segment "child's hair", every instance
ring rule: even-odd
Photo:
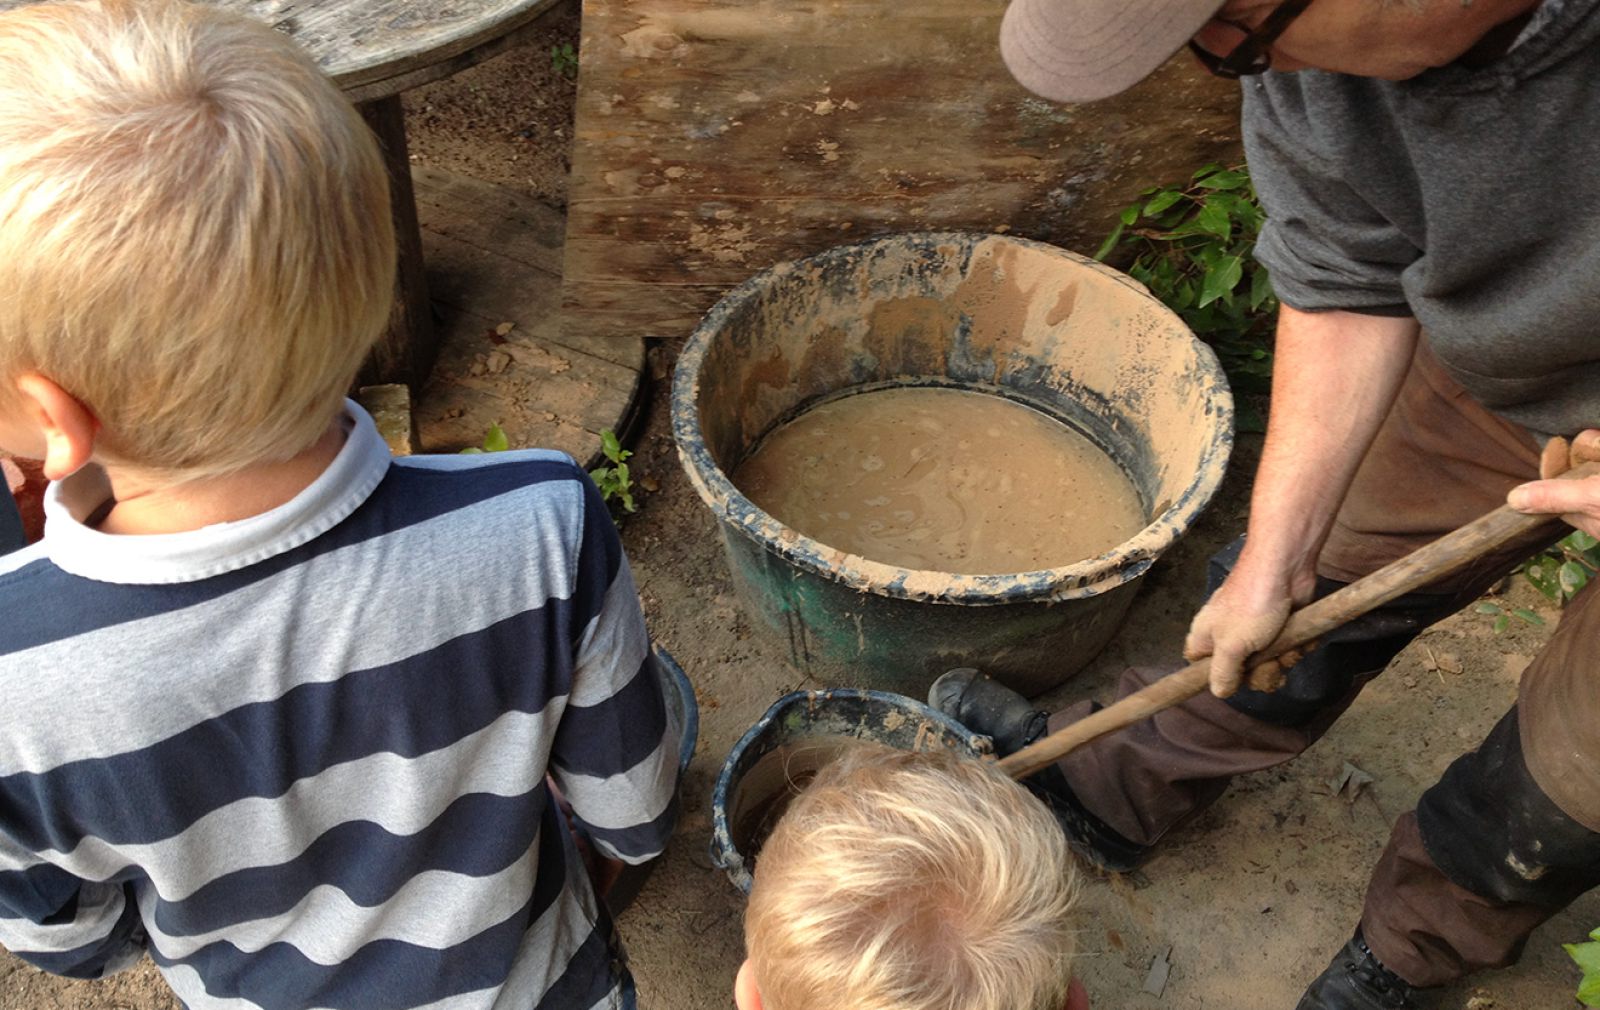
[[[865,743],[850,747],[797,797],[760,851],[746,917],[746,946],[764,1010],[1060,1010],[1066,1003],[1075,943],[1070,913],[1076,897],[1076,876],[1061,829],[1040,801],[985,762],[945,752],[910,753]]]
[[[10,379],[36,369],[85,403],[103,424],[99,458],[172,481],[217,474],[302,452],[321,435],[390,314],[396,261],[387,178],[376,140],[358,113],[304,52],[268,25],[207,5],[154,0],[38,4],[0,15],[0,396],[11,397]]]

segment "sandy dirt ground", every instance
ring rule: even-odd
[[[1179,832],[1138,873],[1085,880],[1080,970],[1096,1006],[1110,1008],[1208,1007],[1217,1010],[1288,1010],[1354,927],[1369,871],[1386,841],[1390,826],[1459,754],[1473,747],[1513,702],[1518,677],[1559,616],[1542,607],[1547,628],[1516,625],[1497,636],[1488,617],[1468,611],[1426,632],[1374,683],[1326,738],[1289,766],[1240,779],[1216,807]],[[799,687],[815,687],[786,664],[783,646],[743,614],[726,573],[715,523],[679,471],[665,415],[667,346],[653,351],[658,380],[648,426],[637,447],[637,471],[661,483],[623,528],[653,631],[694,678],[702,707],[702,734],[677,840],[637,904],[620,920],[646,1006],[666,1010],[727,1006],[732,974],[741,957],[740,898],[707,857],[710,789],[722,760],[740,736],[779,695]],[[1224,488],[1195,530],[1148,575],[1123,632],[1087,670],[1045,700],[1053,707],[1084,697],[1111,698],[1117,676],[1129,665],[1175,665],[1185,629],[1202,593],[1206,558],[1242,530],[1258,438],[1244,439]],[[1571,1005],[1577,976],[1558,944],[1581,939],[1600,919],[1600,895],[1589,895],[1535,934],[1520,965],[1445,991],[1437,1004],[1446,1010],[1545,1010]],[[1348,762],[1374,778],[1353,802],[1332,789]],[[1143,991],[1153,960],[1163,955],[1172,963],[1171,978],[1160,997]],[[1514,604],[1539,607],[1536,593],[1519,580],[1508,589]]]
[[[1513,701],[1518,676],[1549,631],[1516,624],[1498,636],[1484,615],[1468,612],[1425,633],[1363,696],[1326,738],[1292,765],[1241,779],[1215,808],[1179,833],[1139,873],[1087,880],[1083,898],[1080,971],[1097,1007],[1113,1010],[1177,1007],[1222,1010],[1291,1010],[1303,986],[1346,938],[1358,914],[1368,871],[1380,852],[1391,824],[1457,755],[1473,746]],[[740,897],[707,857],[711,786],[724,755],[775,698],[808,683],[786,663],[779,648],[742,613],[726,573],[715,524],[680,472],[666,422],[668,378],[675,345],[652,349],[653,397],[634,461],[636,475],[655,485],[623,528],[653,632],[690,672],[701,703],[702,734],[674,844],[621,924],[646,1008],[653,1010],[725,1008],[742,951]],[[563,201],[572,82],[551,65],[549,46],[576,41],[576,20],[570,17],[533,45],[406,98],[416,158],[511,186],[557,205]],[[1201,590],[1206,556],[1242,530],[1255,442],[1241,444],[1230,479],[1196,529],[1148,577],[1123,633],[1091,667],[1048,700],[1058,705],[1085,696],[1108,698],[1118,672],[1129,664],[1173,664]],[[1559,947],[1600,923],[1600,897],[1589,895],[1535,934],[1520,965],[1445,991],[1438,1005],[1448,1010],[1540,1010],[1572,1006],[1576,972]],[[0,954],[0,1010],[174,1010],[176,1003],[149,963],[109,980],[84,983],[54,979]],[[1374,778],[1353,802],[1330,788],[1349,762]],[[1151,965],[1159,956],[1171,961],[1171,976],[1161,996],[1143,991]],[[1518,582],[1509,590],[1518,604],[1538,605],[1531,590]]]

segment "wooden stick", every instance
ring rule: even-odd
[[[1529,553],[1565,535],[1565,525],[1559,516],[1522,514],[1504,505],[1387,566],[1293,613],[1274,642],[1245,662],[1248,670],[1308,644],[1375,608],[1444,577],[1500,549],[1527,540]],[[1013,778],[1026,778],[1084,744],[1188,700],[1207,689],[1209,681],[1209,658],[1203,659],[1000,760],[999,767]],[[1600,463],[1585,462],[1561,475],[1561,479],[1579,479],[1600,474]]]

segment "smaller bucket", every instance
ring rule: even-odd
[[[660,644],[652,644],[652,651],[659,668],[665,704],[675,715],[681,727],[681,736],[678,764],[680,781],[690,765],[698,742],[699,726],[699,709],[691,681],[676,660]]]
[[[905,751],[951,750],[978,758],[992,754],[992,742],[926,705],[900,695],[869,690],[833,689],[791,693],[778,700],[735,746],[722,767],[713,791],[711,858],[743,893],[750,892],[756,851],[785,804],[797,791],[786,773],[769,781],[755,782],[750,776],[767,756],[785,747],[795,748],[842,739],[866,740]],[[754,814],[770,810],[770,822]]]

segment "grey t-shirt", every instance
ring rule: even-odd
[[[1510,52],[1481,70],[1453,64],[1398,83],[1316,71],[1267,74],[1244,85],[1244,137],[1252,173],[1269,217],[1256,250],[1284,303],[1309,311],[1340,309],[1417,317],[1442,363],[1469,392],[1491,409],[1541,434],[1568,434],[1600,424],[1600,0],[1567,0],[1535,22]]]

